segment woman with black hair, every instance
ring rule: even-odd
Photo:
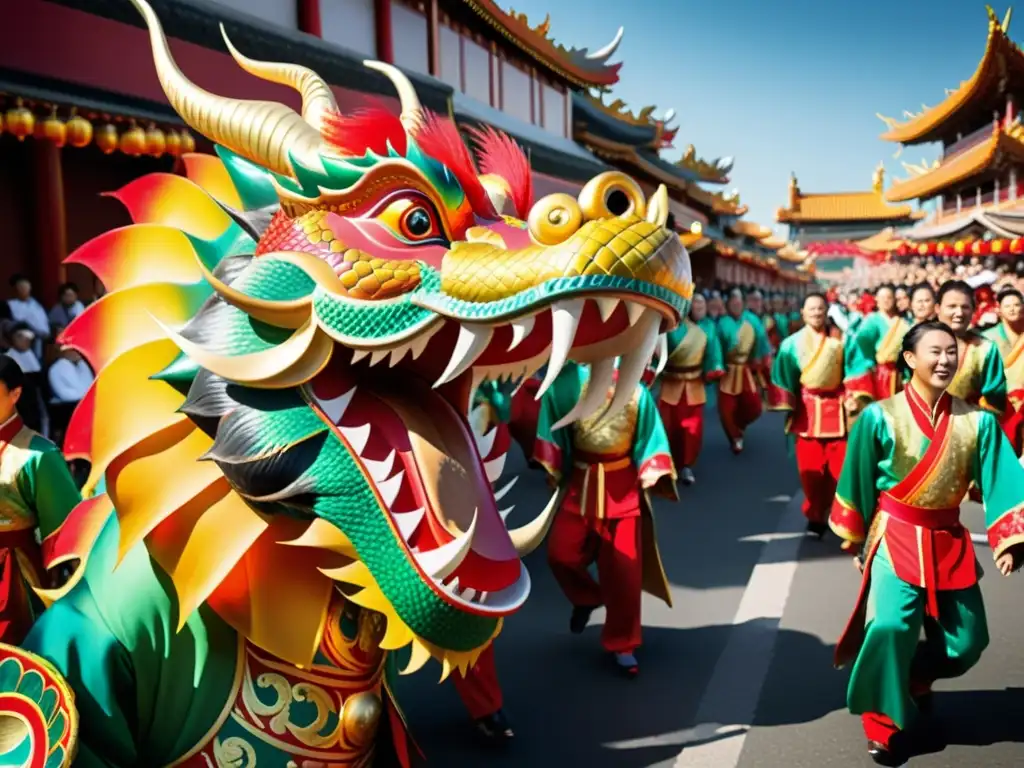
[[[1024,471],[994,416],[948,394],[958,366],[958,341],[952,329],[939,321],[918,324],[903,338],[901,360],[913,377],[903,392],[865,408],[852,430],[830,520],[832,529],[850,545],[863,545],[858,561],[864,577],[855,610],[836,648],[836,666],[853,663],[847,701],[852,713],[861,715],[870,754],[879,765],[901,765],[901,732],[911,724],[920,707],[929,702],[933,681],[962,675],[977,662],[989,639],[971,536],[960,523],[959,507],[970,483],[976,483],[983,497],[988,538],[998,570],[1006,576],[1024,564]],[[923,626],[926,632],[926,642],[918,644]]]
[[[934,319],[936,302],[935,292],[929,283],[922,283],[912,288],[910,295],[910,310],[911,316],[910,320],[912,324],[924,322]]]
[[[902,389],[903,381],[897,374],[897,367],[901,342],[910,325],[897,310],[894,287],[890,285],[883,285],[876,290],[877,311],[872,312],[855,328],[855,342],[859,348],[859,354],[874,362],[871,373],[873,391],[862,393],[879,400],[892,396]]]

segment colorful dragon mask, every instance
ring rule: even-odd
[[[111,291],[72,325],[64,338],[90,359],[99,377],[71,425],[68,452],[90,454],[95,505],[116,511],[122,554],[143,543],[174,584],[181,623],[203,602],[258,646],[297,665],[313,660],[335,589],[386,617],[385,650],[412,646],[412,670],[432,657],[464,672],[528,595],[530,579],[520,558],[540,544],[557,505],[557,497],[535,520],[509,531],[494,490],[504,463],[491,434],[475,434],[468,423],[472,392],[486,379],[522,379],[548,364],[545,390],[569,358],[592,365],[592,394],[583,396],[571,419],[590,416],[603,406],[621,355],[612,413],[628,402],[663,334],[685,314],[692,289],[688,256],[678,236],[666,228],[667,196],[663,187],[648,201],[634,180],[609,172],[590,181],[578,197],[555,193],[533,204],[528,160],[513,140],[490,129],[472,131],[480,156],[480,172],[454,123],[422,110],[410,81],[389,64],[365,63],[392,80],[400,98],[401,116],[376,107],[348,116],[339,115],[331,90],[315,73],[299,66],[252,61],[227,44],[237,63],[257,77],[291,86],[303,94],[301,115],[283,105],[218,97],[189,82],[175,64],[157,17],[144,0],[133,0],[149,26],[157,74],[169,101],[188,124],[216,144],[217,155],[186,156],[187,178],[155,173],[115,193],[137,222],[84,245],[71,259],[91,267]]]

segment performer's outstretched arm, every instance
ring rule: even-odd
[[[1024,471],[1012,446],[992,414],[983,411],[980,416],[974,479],[982,495],[989,541],[995,560],[1012,548],[1019,549],[1024,545]],[[1014,565],[1019,567],[1022,561],[1018,556]]]

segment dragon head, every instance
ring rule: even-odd
[[[144,538],[149,551],[173,578],[184,618],[204,600],[250,639],[294,663],[308,664],[318,646],[330,597],[339,587],[351,601],[386,616],[385,650],[413,645],[412,669],[435,656],[446,670],[467,668],[529,594],[529,576],[520,559],[542,541],[557,505],[557,496],[534,521],[509,531],[494,491],[504,463],[491,434],[475,434],[468,420],[474,390],[487,379],[521,379],[548,365],[545,390],[569,359],[592,365],[592,375],[612,387],[615,359],[621,357],[612,412],[627,404],[663,334],[684,316],[692,290],[688,257],[679,237],[666,227],[667,197],[663,186],[649,201],[631,178],[611,171],[592,179],[577,197],[556,193],[533,203],[528,159],[511,139],[490,129],[474,131],[480,170],[454,124],[422,109],[410,82],[389,64],[365,63],[392,79],[401,101],[400,117],[378,107],[343,117],[327,85],[308,68],[249,60],[227,43],[237,63],[254,75],[296,88],[304,97],[301,114],[279,104],[216,97],[188,81],[174,63],[156,15],[144,0],[133,0],[148,23],[158,77],[169,100],[188,125],[214,142],[219,156],[188,156],[188,179],[167,175],[140,180],[117,193],[139,223],[86,246],[72,258],[93,267],[113,291],[88,312],[67,334],[101,369],[91,402],[94,485],[102,476],[120,522],[122,552]],[[178,467],[173,480],[130,468],[148,460]],[[606,402],[584,396],[569,420],[591,415]],[[97,347],[99,313],[121,324]],[[125,320],[130,297],[138,323]]]

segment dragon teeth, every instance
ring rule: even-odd
[[[357,455],[361,455],[369,440],[371,428],[369,424],[365,424],[358,427],[344,427],[338,429]]]
[[[438,548],[424,552],[416,552],[414,555],[423,571],[436,580],[443,580],[453,573],[463,561],[470,550],[477,520],[477,512],[474,511],[473,519],[468,529],[458,537]]]
[[[502,488],[499,490],[494,492],[495,501],[500,501],[511,489],[517,482],[520,476],[516,475]]]
[[[550,388],[566,363],[585,305],[585,299],[573,299],[556,303],[552,308],[552,341],[547,374],[537,394],[537,400]]]
[[[317,398],[317,403],[326,416],[335,424],[339,423],[343,417],[356,391],[355,386],[347,392],[334,398],[328,400]]]
[[[507,518],[515,508],[514,504],[509,507],[505,509],[499,510],[499,514],[503,522],[508,519]]]
[[[510,351],[519,345],[530,333],[533,329],[535,322],[535,316],[529,316],[512,322],[512,331],[513,337],[508,349]]]
[[[393,471],[397,454],[394,448],[389,455],[383,460],[372,460],[363,458],[362,462],[375,482],[380,482],[386,479]]]
[[[378,350],[371,353],[370,366],[375,366],[389,357],[391,350]]]
[[[488,482],[493,483],[499,479],[502,473],[505,463],[507,457],[506,453],[484,463],[484,467]]]
[[[355,364],[369,355],[370,351],[361,349],[357,349],[353,351],[352,357],[350,363]]]
[[[409,541],[420,525],[424,518],[425,512],[425,508],[420,508],[412,511],[394,514],[393,518],[404,541]]]
[[[594,300],[597,305],[599,312],[603,322],[607,322],[614,313],[620,302],[619,298],[609,297],[594,298]]]
[[[626,302],[626,308],[630,326],[635,325],[640,318],[646,311],[646,307],[641,304],[629,302]]]
[[[641,380],[658,342],[660,325],[660,316],[652,310],[639,321],[643,332],[639,346],[622,358],[619,368],[618,377],[614,396],[606,411],[605,418],[614,415],[627,405],[633,397],[637,386]]]
[[[492,428],[487,434],[476,438],[478,449],[481,457],[485,457],[488,456],[494,445],[497,434],[497,428]]]
[[[377,483],[377,489],[386,506],[389,508],[393,505],[401,489],[405,473],[406,471],[402,470],[387,480]]]
[[[411,349],[409,345],[404,345],[391,351],[389,358],[389,367],[393,367],[399,363]]]
[[[615,361],[611,357],[594,363],[590,368],[590,374],[585,394],[577,403],[569,413],[552,425],[552,431],[561,429],[577,421],[587,418],[595,413],[606,404],[608,393],[613,383],[615,371]]]
[[[668,340],[666,334],[659,334],[657,351],[658,363],[656,369],[656,376],[660,376],[667,364],[669,356],[668,349]]]
[[[471,366],[474,361],[484,352],[493,335],[493,331],[491,327],[472,324],[462,324],[460,328],[459,336],[452,356],[445,371],[433,386],[438,387],[455,379]]]

